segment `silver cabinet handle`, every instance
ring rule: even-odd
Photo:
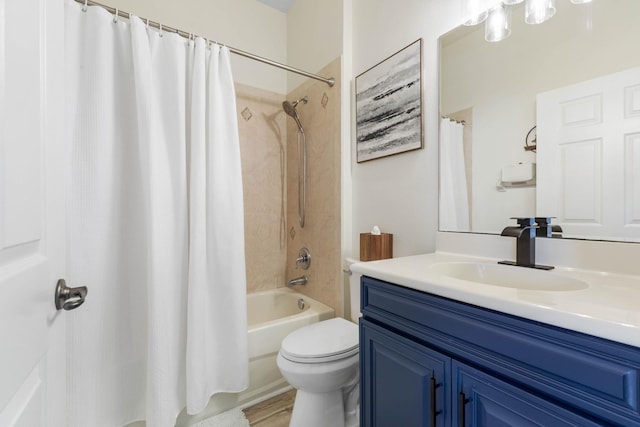
[[[87,287],[84,286],[72,288],[67,286],[64,279],[59,279],[56,285],[54,300],[57,311],[63,309],[67,311],[75,309],[84,303],[87,292]]]

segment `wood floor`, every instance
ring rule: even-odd
[[[245,409],[244,410],[245,415],[252,427],[288,427],[295,398],[296,391],[295,389],[267,400]]]

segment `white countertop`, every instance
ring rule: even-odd
[[[438,274],[433,267],[434,263],[467,262],[494,264],[499,260],[442,253],[427,254],[352,264],[350,268],[353,272],[397,284],[405,287],[556,326],[635,346],[640,348],[640,276],[634,276],[557,267],[550,273],[584,281],[588,285],[585,289],[565,291],[550,291],[519,289],[472,282]],[[504,267],[522,270],[524,275],[530,269],[523,267]],[[547,273],[536,270],[536,274]]]

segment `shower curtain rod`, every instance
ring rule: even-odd
[[[230,52],[238,55],[301,75],[326,83],[329,87],[333,87],[335,83],[334,77],[327,78],[290,66],[241,50],[232,47],[227,45],[223,45],[228,48]],[[167,26],[161,24],[144,18],[139,18],[149,24],[147,25],[162,31],[166,31],[175,33],[185,38],[198,37],[197,35],[181,30]],[[90,0],[73,0],[79,3],[86,5],[98,6],[108,11],[113,14],[127,19],[130,17],[130,13]],[[220,44],[202,37],[210,43]]]

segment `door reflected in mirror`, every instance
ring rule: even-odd
[[[567,1],[557,2],[556,16],[540,25],[525,24],[522,3],[512,9],[512,36],[495,44],[485,41],[483,26],[458,28],[440,37],[440,230],[499,234],[504,227],[514,225],[510,217],[552,216],[563,229],[563,237],[640,242],[640,49],[639,0],[597,0],[590,3],[577,5]]]

